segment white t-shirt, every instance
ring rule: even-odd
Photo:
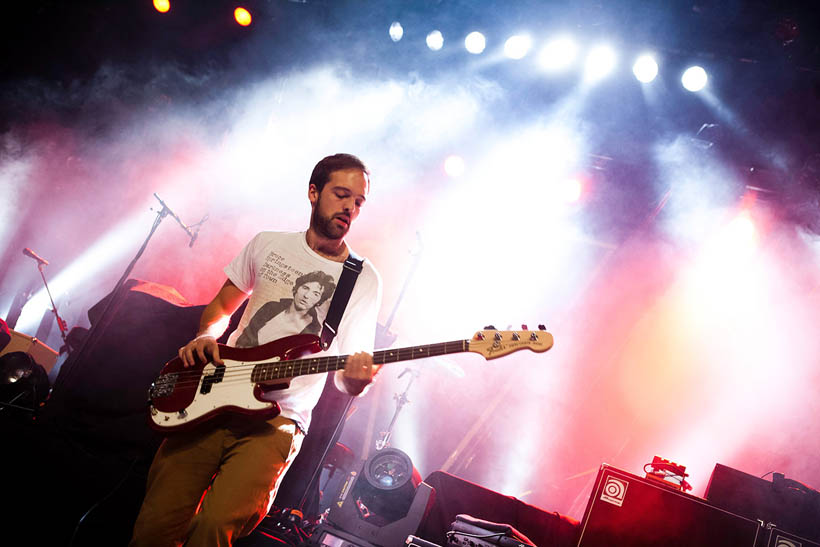
[[[306,243],[306,232],[261,232],[254,237],[224,270],[229,279],[243,292],[250,294],[249,301],[236,330],[229,336],[228,345],[242,347],[262,345],[287,335],[303,333],[320,334],[322,325],[343,268],[343,263],[330,260],[314,252]],[[329,349],[311,356],[351,354],[360,351],[373,352],[377,319],[381,303],[381,278],[367,259],[357,280],[334,339]],[[269,391],[266,396],[280,405],[282,415],[296,421],[303,430],[307,431],[312,410],[321,395],[326,377],[325,373],[295,377],[287,390]]]

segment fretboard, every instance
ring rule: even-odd
[[[341,356],[329,356],[287,361],[278,361],[266,363],[260,363],[254,366],[251,376],[252,383],[273,381],[279,379],[286,379],[304,375],[322,373],[344,369],[348,355]],[[378,365],[469,351],[469,340],[453,341],[433,344],[375,351],[373,355],[373,362]]]

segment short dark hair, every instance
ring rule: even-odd
[[[316,305],[320,305],[328,299],[336,288],[336,284],[333,277],[319,270],[316,270],[300,276],[296,279],[292,289],[294,297],[298,288],[310,282],[318,282],[323,288],[322,294]]]
[[[333,172],[348,169],[359,169],[369,178],[370,173],[364,162],[354,155],[343,153],[339,153],[334,155],[328,156],[319,161],[314,168],[309,181],[309,186],[314,185],[320,193]]]

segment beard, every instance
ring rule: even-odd
[[[320,203],[318,200],[311,214],[311,225],[314,229],[318,233],[324,237],[331,239],[342,239],[347,233],[350,225],[340,226],[334,222],[334,217],[329,217],[323,216],[320,212]]]

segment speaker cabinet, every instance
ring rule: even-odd
[[[600,469],[584,515],[578,547],[652,547],[660,545],[667,547],[710,547],[715,546],[754,547],[762,531],[760,523],[716,507],[697,497],[679,491],[653,480],[642,478],[603,463]]]
[[[770,526],[766,532],[767,538],[766,547],[820,547],[820,543],[815,542],[780,529],[779,528]]]
[[[706,490],[705,497],[709,503],[745,517],[773,524],[779,529],[815,542],[812,546],[820,542],[820,494],[800,483],[786,478],[782,475],[775,473],[772,482],[720,464],[716,464]]]

